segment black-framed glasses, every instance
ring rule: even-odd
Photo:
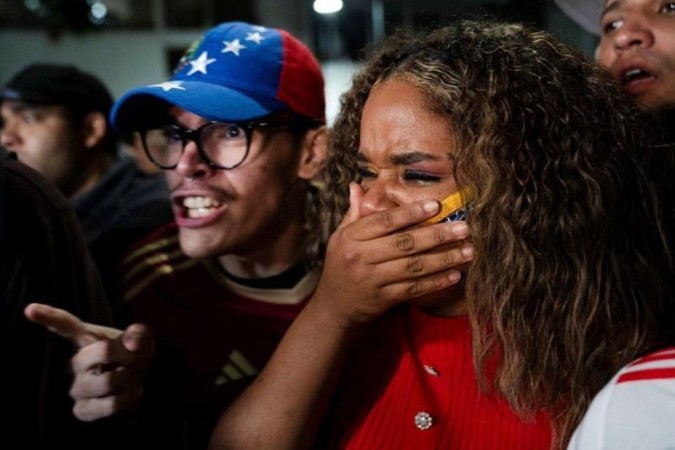
[[[224,170],[234,169],[243,163],[249,152],[253,129],[298,125],[298,120],[282,120],[278,121],[254,121],[237,123],[213,122],[208,123],[196,129],[188,129],[178,125],[171,124],[156,128],[139,131],[145,152],[151,161],[160,168],[166,170],[175,169],[188,142],[192,141],[196,143],[200,157],[211,167]]]

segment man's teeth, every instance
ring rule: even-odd
[[[220,206],[219,202],[209,197],[194,196],[192,197],[185,197],[183,200],[183,206],[187,209],[187,213],[188,217],[193,218],[200,217],[204,217],[210,214],[212,208],[216,208]]]
[[[210,209],[205,208],[202,208],[198,209],[188,209],[187,212],[187,216],[191,218],[195,218],[208,216],[211,212]]]
[[[209,197],[194,196],[192,197],[185,197],[183,200],[183,206],[187,208],[205,208],[216,207],[221,206],[219,202]]]
[[[636,68],[627,71],[624,73],[623,78],[624,81],[630,81],[640,76],[645,76],[649,75],[641,70],[641,69]]]

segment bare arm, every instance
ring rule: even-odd
[[[91,421],[136,408],[139,403],[142,391],[142,378],[154,352],[154,343],[149,331],[141,324],[132,324],[124,331],[83,322],[78,318],[64,310],[41,304],[33,303],[26,307],[25,314],[28,319],[71,341],[79,349],[71,362],[74,375],[74,379],[70,394],[75,402],[73,412],[80,420]]]
[[[456,243],[468,236],[463,224],[444,224],[412,229],[408,228],[430,217],[438,210],[438,202],[431,202],[426,211],[421,202],[362,218],[357,216],[358,206],[362,193],[358,185],[351,188],[351,208],[342,224],[330,239],[323,274],[315,295],[287,332],[268,364],[257,379],[222,416],[212,436],[210,449],[303,449],[311,446],[353,341],[369,323],[397,303],[450,287],[459,281],[459,272],[454,268],[468,261]]]

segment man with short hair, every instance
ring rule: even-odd
[[[675,159],[675,3],[658,0],[555,0],[559,7],[586,30],[600,36],[600,41],[595,53],[596,61],[607,68],[624,90],[643,106],[654,113],[654,130],[661,142],[658,146],[645,150],[645,159],[659,188],[665,211],[664,218],[672,249],[675,242]]]
[[[126,249],[157,226],[172,220],[166,183],[161,175],[145,175],[131,158],[119,153],[117,137],[110,127],[107,116],[113,103],[111,95],[99,79],[72,66],[53,64],[31,64],[15,74],[0,90],[0,145],[17,155],[19,160],[39,172],[58,187],[72,203],[84,229],[87,244],[96,263],[109,296],[115,296],[112,284],[114,268]]]
[[[174,225],[161,227],[128,254],[123,265],[124,301],[132,320],[147,323],[156,338],[157,354],[141,387],[140,357],[115,339],[122,331],[108,329],[108,334],[59,311],[39,306],[32,318],[78,343],[88,342],[74,359],[75,381],[72,391],[77,415],[84,420],[93,420],[134,408],[141,398],[143,409],[135,442],[142,448],[204,449],[219,413],[243,391],[266,362],[289,325],[315,290],[325,240],[312,182],[324,162],[326,147],[324,84],[319,64],[307,47],[286,31],[231,21],[210,29],[186,51],[169,81],[132,90],[118,99],[111,112],[112,123],[122,132],[138,131],[150,160],[166,171],[175,219]]]
[[[561,9],[586,30],[600,37],[600,41],[595,55],[597,62],[607,67],[615,78],[628,93],[635,97],[639,103],[652,110],[671,113],[675,105],[675,7],[673,3],[656,0],[556,0]]]

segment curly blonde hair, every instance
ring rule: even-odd
[[[476,254],[466,277],[466,293],[474,342],[474,357],[482,387],[498,391],[523,418],[543,409],[549,412],[555,432],[554,448],[564,447],[593,397],[619,368],[648,350],[673,342],[675,312],[669,287],[674,272],[660,220],[660,205],[643,165],[649,140],[647,117],[619,90],[607,72],[586,59],[585,55],[544,33],[520,25],[465,21],[420,37],[396,36],[387,40],[379,51],[372,56],[341,99],[341,111],[332,130],[330,155],[322,176],[326,185],[321,196],[325,234],[335,229],[348,206],[348,183],[355,179],[361,113],[373,85],[393,78],[402,79],[424,91],[430,109],[448,118],[454,140],[455,175],[459,188],[469,188],[474,194],[473,208],[468,221]],[[485,379],[485,362],[493,357],[500,361],[494,379]]]

